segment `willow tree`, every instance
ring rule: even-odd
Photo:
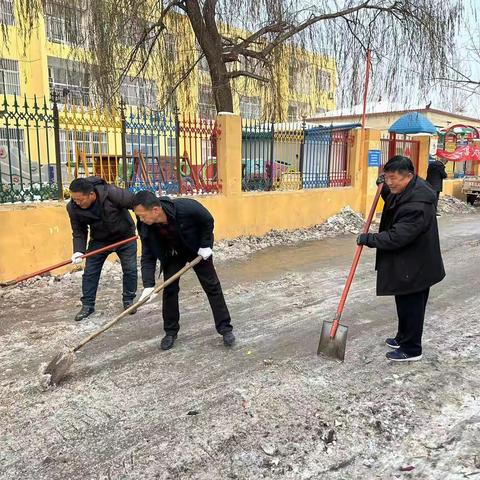
[[[26,42],[40,14],[59,12],[63,15],[74,58],[84,62],[99,95],[108,100],[114,98],[121,82],[126,75],[155,77],[162,86],[162,99],[164,103],[180,88],[186,92],[200,63],[208,70],[217,111],[233,111],[233,95],[236,79],[242,78],[262,84],[271,93],[272,107],[279,101],[276,87],[286,56],[292,57],[303,51],[313,51],[334,59],[337,67],[338,98],[342,104],[358,102],[363,88],[363,68],[366,48],[372,51],[374,67],[373,95],[380,94],[398,98],[410,95],[412,87],[427,88],[425,81],[433,71],[441,77],[449,66],[449,56],[463,12],[460,0],[398,0],[162,0],[16,0],[20,15],[18,22]]]

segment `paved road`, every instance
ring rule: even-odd
[[[393,299],[374,297],[373,251],[366,251],[348,301],[343,321],[350,326],[346,359],[344,365],[315,356],[321,322],[333,317],[354,249],[354,237],[349,236],[262,251],[245,260],[219,264],[218,268],[239,340],[234,350],[226,350],[214,330],[208,305],[193,275],[188,275],[182,283],[182,329],[176,347],[167,353],[158,350],[161,327],[158,304],[151,304],[82,350],[65,383],[55,391],[39,392],[35,372],[41,362],[49,359],[62,344],[71,344],[114,315],[120,304],[115,269],[105,276],[98,305],[99,314],[79,325],[70,320],[76,308],[79,280],[17,292],[1,299],[0,406],[0,478],[62,479],[67,478],[161,479],[354,478],[403,478],[401,467],[414,467],[409,477],[425,479],[469,478],[480,470],[478,440],[480,416],[478,363],[479,359],[480,216],[441,217],[440,224],[447,279],[432,289],[424,337],[425,361],[410,365],[392,365],[385,362],[383,338],[396,332]]]

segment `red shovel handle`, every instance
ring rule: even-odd
[[[50,266],[35,272],[21,276],[17,277],[10,281],[1,283],[0,285],[4,287],[14,285],[18,283],[39,275],[41,275],[50,271],[72,263],[72,259],[69,259]],[[126,239],[98,249],[86,253],[78,258],[86,258],[120,246],[134,241],[139,237],[137,236],[133,236]]]
[[[356,249],[354,257],[347,280],[345,285],[330,332],[330,338],[334,338],[337,330],[347,297],[359,262],[363,248],[363,245],[358,245]],[[374,215],[376,210],[384,183],[380,183],[377,189],[369,214],[363,228],[362,233],[368,233]]]

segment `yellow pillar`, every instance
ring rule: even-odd
[[[350,162],[350,173],[352,181],[352,187],[357,189],[361,189],[364,183],[366,172],[366,168],[362,159],[362,129],[356,129],[351,131],[352,139],[350,146],[349,158]]]
[[[423,178],[426,178],[429,160],[430,142],[430,136],[421,135],[414,138],[419,141],[419,159],[418,166],[417,175]]]
[[[225,112],[220,112],[217,117],[217,122],[219,130],[217,142],[217,164],[219,180],[223,194],[228,196],[241,194],[241,162],[242,142],[241,121],[240,116]]]
[[[480,175],[480,162],[472,162],[472,173],[477,176]],[[480,148],[480,139],[473,139],[472,143],[474,147]]]
[[[379,130],[369,129],[365,129],[365,137],[363,147],[363,163],[366,167],[366,172],[364,190],[365,194],[364,195],[363,212],[365,216],[369,213],[377,188],[376,183],[376,179],[378,178],[379,166],[375,165],[369,166],[369,152],[371,160],[378,155],[379,150],[381,153],[381,133]],[[381,210],[381,205],[379,205],[378,210]]]

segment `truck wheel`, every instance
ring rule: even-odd
[[[478,195],[472,194],[467,194],[467,203],[473,206],[476,200],[477,196]]]

